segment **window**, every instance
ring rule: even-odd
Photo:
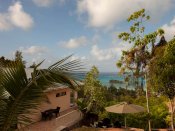
[[[67,95],[66,94],[66,92],[61,92],[61,96]]]
[[[66,94],[66,92],[60,92],[62,93],[57,93],[56,96],[57,97],[65,96]]]
[[[57,92],[56,97],[60,97],[60,93],[58,93]]]

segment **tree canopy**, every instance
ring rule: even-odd
[[[97,68],[98,67],[93,66],[90,71],[86,74],[84,81],[84,86],[82,88],[83,91],[81,95],[80,94],[80,99],[83,104],[84,102],[84,106],[82,107],[86,108],[86,112],[93,112],[98,114],[100,111],[104,109],[105,100],[104,97],[104,90],[99,80],[98,79],[99,72]],[[79,103],[80,105],[80,100]]]

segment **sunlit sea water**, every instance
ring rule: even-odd
[[[110,86],[110,82],[108,81],[113,80],[117,80],[123,82],[123,83],[116,83],[113,85],[117,88],[121,87],[124,88],[126,87],[126,83],[124,83],[124,77],[125,76],[118,74],[120,73],[114,72],[110,73],[112,72],[106,72],[104,73],[100,73],[98,79],[101,83],[103,85],[109,87]],[[133,87],[134,89],[133,85],[129,85],[128,88],[132,89]],[[85,75],[84,73],[82,76],[82,80],[85,76]]]
[[[108,81],[113,80],[117,80],[123,83],[116,83],[113,85],[117,88],[121,87],[122,88],[126,88],[127,85],[127,90],[128,89],[134,89],[136,86],[134,81],[131,81],[134,79],[130,77],[129,80],[130,78],[130,82],[128,84],[125,82],[124,81],[124,80],[126,76],[122,75],[118,73],[100,73],[99,76],[99,78],[98,78],[103,85],[108,87],[110,86],[110,82]],[[145,88],[144,85],[145,87],[145,83],[144,79],[140,78],[139,79],[139,84],[140,86],[142,79],[143,81],[143,88]]]
[[[124,79],[124,77],[123,76],[118,74],[119,73],[100,73],[98,78],[103,85],[109,86],[110,83],[109,82],[110,80],[114,80],[123,81]]]

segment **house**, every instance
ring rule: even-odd
[[[33,123],[26,125],[21,124],[17,125],[17,127],[19,130],[20,131],[39,131],[37,130],[44,131],[42,130],[49,131],[57,131],[73,125],[80,121],[82,118],[81,112],[76,108],[75,100],[76,100],[78,96],[76,91],[74,90],[73,90],[67,86],[59,83],[54,83],[48,87],[44,92],[47,97],[46,96],[47,99],[40,104],[37,110],[32,110],[36,113],[34,114],[24,114],[27,116],[31,118]],[[42,116],[41,112],[43,112],[50,109],[57,109],[55,108],[60,107],[60,117],[59,115],[56,119],[53,112],[53,119],[49,120],[42,120]],[[26,72],[28,78],[31,78],[31,72],[34,70],[27,67]],[[81,84],[83,83],[79,82],[77,83]]]
[[[40,121],[41,119],[41,112],[43,112],[49,109],[57,109],[55,108],[60,107],[60,112],[65,111],[75,106],[75,101],[77,98],[77,92],[74,90],[73,90],[67,86],[62,84],[56,83],[54,83],[44,91],[48,99],[45,101],[43,101],[39,107],[39,108],[34,115],[30,116],[34,121],[35,122]],[[26,71],[27,77],[30,78],[31,78],[31,73],[33,70],[34,69],[27,68]]]

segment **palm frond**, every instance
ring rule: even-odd
[[[69,56],[68,56],[55,63],[48,68],[48,70],[55,69],[53,68],[57,67],[63,63],[71,57],[73,56],[71,55]]]
[[[5,69],[0,63],[0,119],[0,130],[5,131],[6,131],[10,130],[14,128],[16,124],[26,124],[32,122],[31,118],[24,114],[30,114],[34,113],[32,109],[38,109],[39,106],[42,101],[46,98],[43,92],[46,89],[52,84],[55,82],[68,85],[68,86],[73,88],[76,83],[77,85],[76,79],[71,76],[71,72],[76,72],[82,69],[79,61],[75,60],[76,61],[70,61],[66,63],[66,61],[72,56],[69,56],[57,62],[51,66],[47,69],[38,69],[38,68],[43,62],[43,61],[40,63],[34,68],[30,79],[28,79],[23,65],[21,61],[10,63]]]

